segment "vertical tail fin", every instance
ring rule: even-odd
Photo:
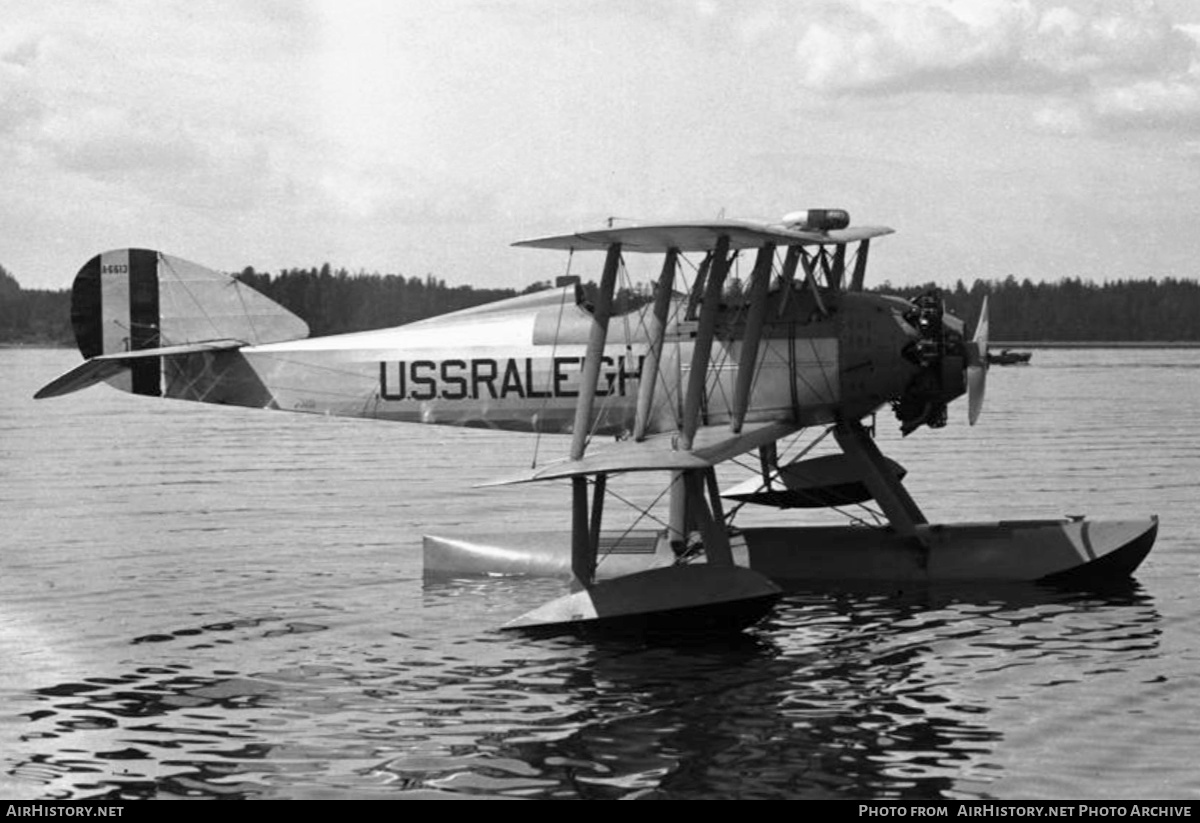
[[[79,348],[84,357],[218,340],[236,339],[248,345],[283,341],[307,337],[309,328],[301,319],[236,278],[153,250],[123,249],[99,254],[82,267],[73,284],[71,320]]]
[[[75,379],[62,384],[50,394],[44,388],[38,396],[66,393],[103,380],[123,390],[142,395],[162,396],[164,358],[186,354],[187,350],[224,349],[304,338],[310,332],[302,319],[233,277],[157,251],[142,249],[120,249],[99,254],[83,266],[72,283],[71,320],[79,351],[90,361],[102,357],[102,361],[74,374]]]

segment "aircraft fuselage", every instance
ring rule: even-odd
[[[571,432],[593,317],[569,288],[533,294],[396,328],[262,345],[164,360],[163,396],[309,413],[545,433]],[[862,293],[827,294],[822,313],[810,293],[796,289],[771,295],[745,422],[788,420],[802,426],[829,423],[839,417],[857,419],[901,395],[922,368],[904,353],[920,335],[904,318],[913,305],[902,299]],[[612,317],[597,384],[592,433],[619,436],[631,432],[650,342],[648,307]],[[665,332],[647,433],[678,429],[683,394],[689,375],[696,321],[685,319],[681,304]],[[703,425],[719,425],[730,420],[744,320],[738,306],[722,306],[706,385]]]

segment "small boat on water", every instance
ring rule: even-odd
[[[988,352],[987,357],[989,365],[1008,365],[1027,364],[1031,361],[1032,352],[1026,352],[1016,351],[1009,349],[1004,349],[996,353]]]

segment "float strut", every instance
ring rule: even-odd
[[[572,477],[572,572],[578,584],[584,588],[589,588],[594,583],[596,553],[591,541],[588,513],[588,489],[587,478],[583,476]]]
[[[705,470],[689,470],[684,472],[687,494],[688,514],[694,516],[702,536],[705,553],[709,564],[728,567],[734,565],[730,543],[723,518],[718,520],[705,496],[707,476],[714,471],[710,468]]]
[[[919,537],[918,527],[928,522],[915,502],[889,468],[886,461],[873,440],[859,421],[839,421],[834,428],[834,435],[844,452],[856,462],[866,485],[896,532],[909,537]]]

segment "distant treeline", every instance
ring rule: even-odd
[[[74,339],[70,322],[70,293],[67,289],[58,291],[22,289],[17,280],[0,266],[0,344],[52,345],[74,345]]]
[[[429,275],[422,278],[391,274],[351,274],[344,269],[333,271],[328,263],[318,268],[285,270],[277,275],[256,272],[252,267],[245,268],[237,277],[306,321],[313,336],[390,327],[518,295],[514,289],[489,289],[466,286],[450,287],[442,280]]]
[[[1176,279],[1120,280],[1097,285],[1073,277],[1050,283],[1035,283],[1010,276],[1002,281],[976,281],[968,289],[960,279],[953,289],[929,284],[922,287],[893,287],[886,283],[877,291],[912,298],[929,289],[939,288],[948,311],[965,320],[972,334],[985,296],[989,299],[989,339],[1002,341],[1109,342],[1200,342],[1200,282]]]
[[[969,289],[961,280],[952,287],[939,287],[948,310],[967,321],[968,331],[973,331],[984,295],[989,296],[990,336],[992,340],[1086,342],[1090,341],[1139,342],[1200,341],[1200,282],[1176,279],[1125,281],[1092,284],[1075,278],[1042,284],[1010,277],[1002,281],[975,281]],[[517,290],[451,286],[429,274],[425,278],[348,272],[325,265],[309,269],[289,269],[272,276],[247,267],[237,277],[308,321],[313,336],[393,326],[513,296]],[[25,290],[0,266],[0,343],[35,345],[74,345],[69,319],[70,291]],[[886,283],[875,290],[911,298],[937,286],[892,286]],[[649,284],[623,293],[621,303],[631,306],[648,299]],[[548,286],[542,282],[524,289],[524,293]],[[740,284],[732,283],[731,293],[739,292]]]

